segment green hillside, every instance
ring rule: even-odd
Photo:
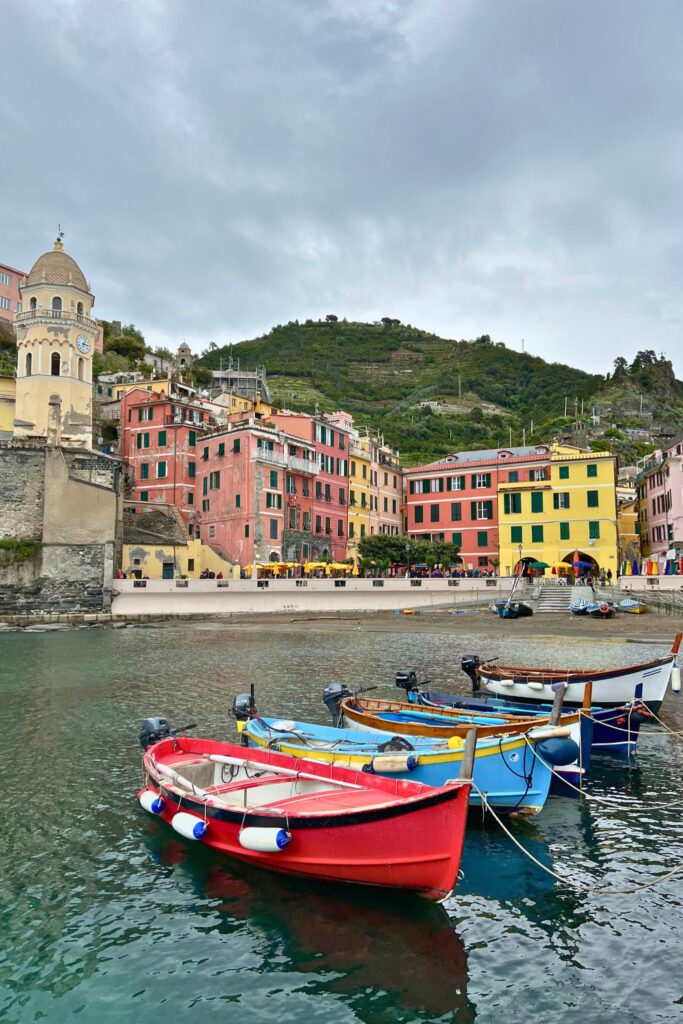
[[[407,464],[433,459],[458,448],[499,446],[510,442],[522,444],[522,427],[527,429],[527,439],[538,437],[563,415],[566,397],[573,411],[575,399],[590,399],[604,379],[561,364],[550,364],[537,357],[513,351],[485,336],[473,341],[447,340],[393,320],[375,324],[335,321],[293,322],[273,328],[267,336],[202,353],[201,364],[216,369],[230,357],[239,358],[242,368],[265,365],[274,402],[307,412],[347,409],[357,424],[382,432],[389,443],[398,448]]]

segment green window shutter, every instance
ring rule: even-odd
[[[415,524],[423,522],[423,505],[416,505],[414,511]]]
[[[485,486],[487,489],[490,488],[491,484],[491,473],[486,473],[488,474],[484,474],[485,482]]]
[[[432,504],[430,507],[430,521],[433,523],[439,523],[439,504]]]
[[[522,526],[511,527],[511,543],[522,543]]]
[[[240,440],[241,439],[237,438],[233,440],[233,446],[232,451],[236,454],[240,452]]]
[[[471,520],[474,521],[476,520],[476,502],[472,501],[471,503],[470,501],[470,512]]]
[[[274,470],[270,470],[270,486],[276,488],[278,485],[278,473]]]
[[[214,487],[217,489],[221,488],[220,487],[220,471],[216,471],[214,475]]]
[[[544,530],[543,526],[539,525],[534,525],[531,529],[532,537],[531,535],[532,543],[542,543],[544,539]]]
[[[140,499],[142,502],[146,502],[149,500],[148,493],[147,491],[141,491],[140,495]]]
[[[188,439],[189,446],[195,446],[196,444],[196,431],[190,429],[189,434],[189,441]]]
[[[543,492],[532,492],[531,497],[531,509],[532,513],[543,513]]]
[[[598,476],[598,469],[597,464],[587,464],[587,475],[589,478]]]
[[[158,463],[158,472],[157,474],[159,479],[163,479],[166,478],[167,472],[167,467],[166,462],[162,461]]]
[[[559,509],[559,494],[555,493],[553,495],[553,508],[555,509]]]
[[[244,530],[244,534],[245,538],[248,538],[249,536],[249,524],[246,524]]]
[[[159,431],[158,441],[158,445],[161,447],[166,446],[167,442],[167,433],[164,429],[163,431]]]
[[[590,508],[595,508],[599,507],[599,495],[598,491],[594,490],[588,490],[587,493],[587,506]]]
[[[204,476],[203,480],[202,489],[202,493],[205,497],[208,493],[208,478]]]
[[[196,464],[193,460],[188,463],[188,478],[195,478],[196,474]]]
[[[477,477],[476,474],[472,474],[471,477],[471,486],[473,490],[476,486],[476,481]]]
[[[600,525],[599,521],[589,521],[589,539],[600,539]]]
[[[235,507],[240,509],[241,505],[241,495],[236,493],[235,498]]]
[[[150,444],[150,434],[145,432],[144,436],[144,440],[143,447],[148,448],[149,448]]]
[[[486,518],[489,520],[493,519],[493,504],[492,500],[488,500],[485,502],[486,514]]]
[[[141,466],[141,479],[148,479],[149,475],[149,464],[143,463]]]
[[[414,495],[415,491],[415,482],[414,480],[410,480],[409,487],[409,493]]]
[[[477,543],[479,547],[486,547],[488,543],[488,531],[478,531],[477,536]]]
[[[462,517],[461,512],[461,502],[451,502],[451,517],[452,521],[460,521]]]
[[[504,497],[504,514],[509,515],[511,510],[510,509],[510,494],[505,492]]]
[[[140,433],[138,433],[136,439],[136,445],[137,449],[141,449],[142,447],[142,441],[143,435]]]
[[[452,543],[456,546],[460,548],[462,547],[462,534],[458,532],[452,534]]]
[[[222,442],[218,444],[218,449],[217,453],[219,457],[223,457],[225,454],[225,444],[226,443]]]
[[[559,467],[559,479],[569,479],[569,466],[563,466],[565,465]]]
[[[466,485],[466,478],[464,475],[458,477],[459,483],[459,489],[464,490]]]
[[[510,471],[508,475],[508,482],[519,482],[519,471]]]
[[[143,409],[139,407],[138,412],[138,422],[142,422],[143,418]]]
[[[570,530],[569,523],[563,521],[560,525],[560,540],[570,540]]]

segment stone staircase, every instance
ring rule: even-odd
[[[546,613],[564,613],[569,614],[569,607],[572,602],[580,600],[594,601],[592,590],[587,587],[562,586],[550,584],[551,585],[542,585],[535,589],[533,604],[535,614]]]

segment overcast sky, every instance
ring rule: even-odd
[[[66,245],[92,283],[100,316],[136,323],[152,343],[175,346],[185,338],[195,349],[256,336],[277,323],[327,314],[372,320],[388,315],[455,339],[487,333],[506,344],[598,372],[608,371],[615,356],[650,347],[668,353],[683,378],[683,60],[683,4],[678,0],[277,0],[3,0],[0,116],[3,145],[0,260],[27,270],[63,225]]]

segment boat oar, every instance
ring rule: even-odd
[[[565,690],[565,686],[563,686],[556,691],[551,712],[549,717],[548,724],[550,726],[556,726],[559,724],[562,712]]]
[[[474,763],[476,751],[478,726],[474,725],[468,731],[464,742],[462,763],[459,777],[461,781],[473,782]]]

